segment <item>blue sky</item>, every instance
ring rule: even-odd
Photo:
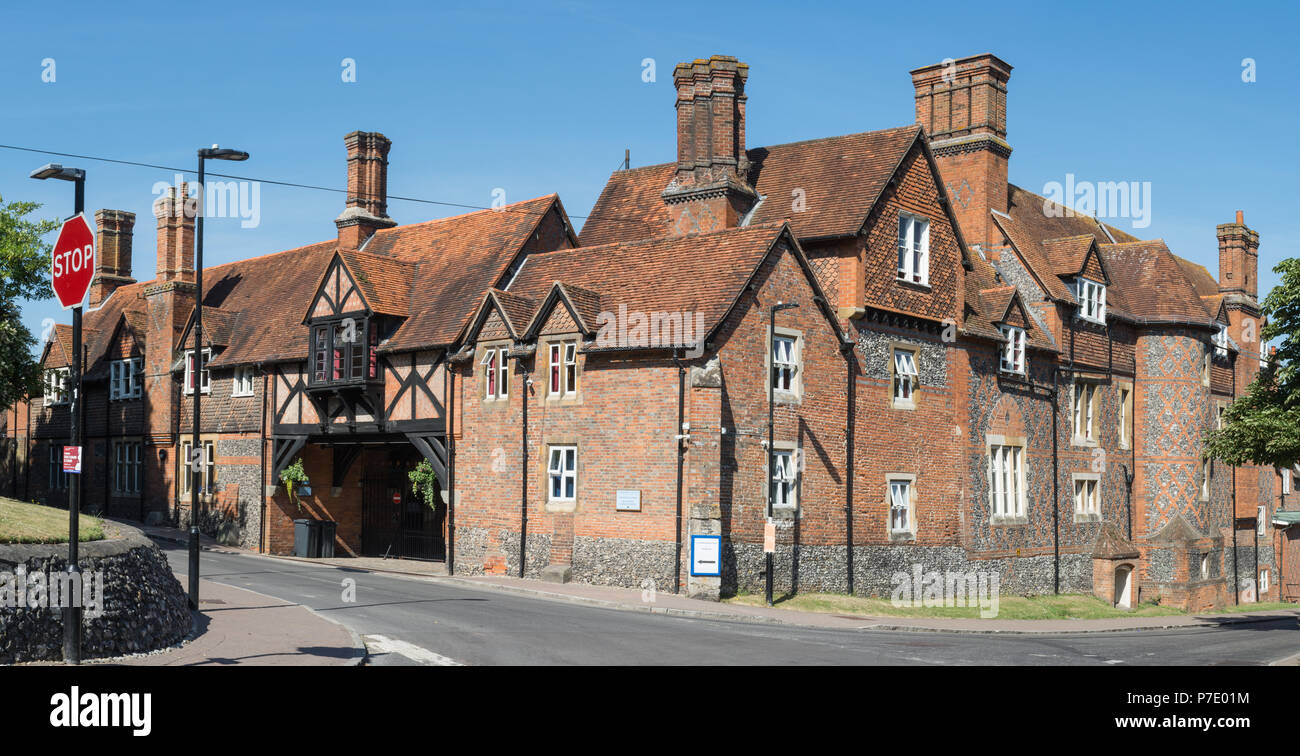
[[[734,55],[750,64],[748,144],[758,146],[903,125],[914,120],[910,68],[992,51],[1015,67],[1009,83],[1008,132],[1011,182],[1039,192],[1051,180],[1151,182],[1152,222],[1135,235],[1165,238],[1174,252],[1218,271],[1214,225],[1231,221],[1238,208],[1261,235],[1261,293],[1277,281],[1270,268],[1282,257],[1296,256],[1300,217],[1294,210],[1300,140],[1284,128],[1300,122],[1293,35],[1300,13],[1284,4],[1253,3],[1236,10],[1194,1],[1163,9],[1131,3],[1077,7],[1024,3],[843,3],[384,3],[313,3],[298,9],[271,3],[167,4],[40,3],[6,9],[0,62],[0,143],[191,168],[197,147],[218,143],[251,152],[247,164],[209,164],[218,172],[344,188],[344,134],[355,129],[382,131],[391,138],[389,194],[487,207],[500,187],[511,202],[557,191],[578,225],[628,147],[635,166],[675,159],[672,65],[716,53]],[[71,186],[27,179],[30,170],[51,160],[88,169],[87,209],[114,208],[137,213],[133,275],[143,281],[154,275],[154,183],[174,181],[166,171],[0,150],[0,197],[39,201],[45,218],[71,213]],[[243,229],[237,219],[210,219],[204,249],[209,265],[329,239],[344,199],[336,193],[262,185],[260,225]],[[464,211],[454,208],[393,200],[388,213],[404,224]],[[27,303],[23,316],[35,334],[46,316],[69,322],[53,301]],[[343,58],[356,60],[356,83],[341,82]],[[1242,82],[1243,58],[1255,60],[1256,82]],[[642,81],[643,59],[655,59],[657,81]],[[55,82],[41,81],[46,58],[54,59]]]

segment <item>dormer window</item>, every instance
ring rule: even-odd
[[[924,285],[928,285],[929,237],[929,221],[923,218],[906,214],[900,214],[898,229],[898,263],[897,276],[898,280]]]
[[[1216,359],[1227,359],[1229,354],[1228,350],[1229,338],[1227,326],[1220,324],[1217,329],[1212,339],[1214,349],[1213,354]]]
[[[1001,358],[1001,370],[1004,372],[1024,375],[1025,371],[1025,349],[1026,333],[1023,328],[1009,325],[1004,325],[1000,328],[1004,341]]]
[[[123,360],[118,360],[110,363],[110,400],[116,400],[136,398],[141,397],[141,382],[140,378],[142,363],[141,357]]]
[[[68,368],[55,368],[44,371],[44,383],[43,402],[44,406],[51,406],[68,404],[69,398],[67,386],[70,372]]]
[[[1078,318],[1104,324],[1106,311],[1106,285],[1084,278],[1077,278],[1075,292],[1079,305]]]
[[[484,372],[485,398],[490,400],[508,398],[508,375],[507,348],[501,347],[499,348],[488,348],[481,362]]]
[[[194,393],[194,378],[195,368],[194,361],[195,355],[194,350],[187,350],[185,354],[184,393],[189,395]],[[203,348],[202,353],[202,368],[199,383],[201,393],[205,394],[210,393],[210,371],[206,366],[211,360],[211,348]]]
[[[378,338],[376,321],[363,318],[342,318],[323,322],[313,322],[311,333],[311,362],[309,374],[313,386],[359,382],[377,377],[377,349]]]

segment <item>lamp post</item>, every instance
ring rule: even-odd
[[[193,383],[193,420],[191,453],[186,462],[191,468],[191,499],[188,578],[190,608],[197,610],[199,605],[200,543],[198,521],[200,498],[198,473],[208,461],[200,440],[200,402],[202,391],[203,358],[202,335],[203,263],[204,219],[206,206],[205,161],[209,159],[243,161],[248,159],[248,153],[214,145],[209,148],[202,148],[197,151],[198,163],[195,251],[195,311],[192,367],[190,376]]]
[[[82,430],[80,420],[81,394],[82,308],[79,304],[73,311],[73,350],[69,381],[71,394],[70,415],[70,434],[72,446],[80,448]],[[69,476],[68,490],[69,526],[68,586],[80,586],[79,571],[79,519],[82,492],[79,473]],[[82,613],[78,596],[75,601],[67,601],[63,610],[64,626],[63,650],[65,662],[79,665],[81,653],[81,625]],[[74,216],[84,213],[84,187],[86,174],[84,170],[50,163],[32,172],[29,177],[40,180],[54,179],[74,182]]]
[[[768,377],[769,390],[768,437],[767,449],[768,453],[768,522],[774,522],[775,468],[774,433],[774,390],[776,381],[775,370],[775,341],[776,315],[779,311],[796,308],[799,304],[778,302],[770,308],[769,349],[772,372]],[[765,553],[766,561],[766,605],[773,606],[773,552],[769,551]]]

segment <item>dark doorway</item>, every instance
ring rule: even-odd
[[[435,492],[436,509],[432,509],[413,493],[409,473],[422,458],[412,446],[389,446],[384,462],[370,465],[364,470],[362,482],[362,555],[437,560],[445,558],[445,543],[443,533],[445,510],[440,491]]]

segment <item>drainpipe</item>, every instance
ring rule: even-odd
[[[1237,502],[1236,466],[1232,466],[1232,483],[1230,520],[1233,546],[1233,568],[1234,582],[1233,587],[1234,605],[1240,605],[1240,587],[1237,530],[1236,506]],[[1232,394],[1235,399],[1237,393],[1235,364],[1232,373]],[[1211,398],[1213,397],[1211,384]],[[1258,528],[1257,524],[1256,533]]]
[[[532,384],[531,374],[523,370],[522,363],[517,360],[521,367],[522,381],[522,397],[521,464],[520,536],[519,557],[519,577],[524,579],[526,570],[526,547],[528,502],[527,501],[529,470],[528,439],[528,416],[529,390]]]
[[[455,500],[455,457],[454,453],[455,443],[454,420],[454,383],[451,379],[451,363],[447,359],[448,354],[444,354],[444,405],[447,416],[444,426],[446,430],[448,459],[447,465],[448,473],[448,498],[446,560],[448,575],[454,575],[454,556],[455,526],[454,520]]]
[[[846,403],[846,552],[847,588],[849,595],[854,595],[853,508],[855,445],[855,419],[856,353],[855,344],[841,345],[841,351],[845,358],[847,370]]]
[[[674,365],[678,367],[678,418],[676,439],[677,446],[676,494],[674,579],[673,593],[680,594],[681,576],[682,527],[683,505],[683,470],[685,449],[684,410],[684,403],[686,379],[686,369],[680,360],[677,349],[672,352]]]
[[[268,376],[262,364],[257,367],[262,371],[263,379],[261,410],[261,418],[259,428],[260,446],[259,444],[260,472],[258,497],[259,503],[259,530],[258,549],[260,553],[265,553],[265,542],[267,511],[265,490],[266,486],[266,447],[267,439],[266,432],[267,422]]]
[[[1054,594],[1060,594],[1060,554],[1059,531],[1059,500],[1060,496],[1059,487],[1059,435],[1058,431],[1059,417],[1059,368],[1054,373],[1054,384],[1051,398],[1053,419],[1052,426],[1053,503],[1053,540],[1054,562]]]
[[[1134,478],[1134,474],[1128,465],[1120,464],[1123,470],[1126,487],[1126,508],[1127,530],[1127,537],[1131,544],[1133,538],[1132,521],[1132,487]]]

